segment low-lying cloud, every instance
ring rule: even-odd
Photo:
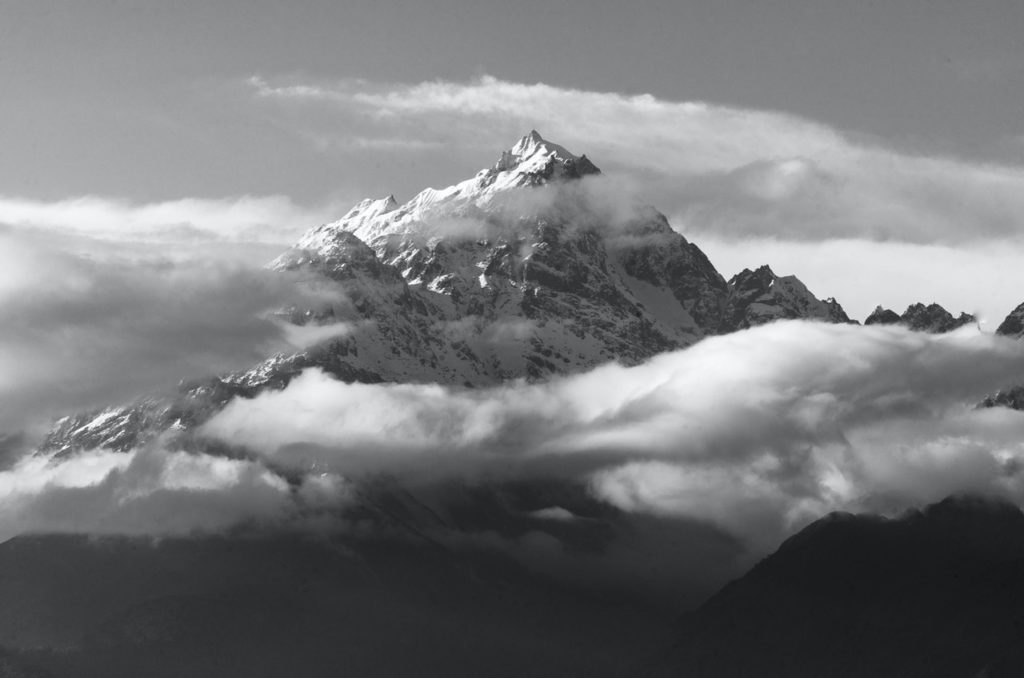
[[[108,242],[139,242],[160,244],[193,243],[208,245],[215,242],[272,244],[282,246],[291,245],[307,228],[333,219],[343,205],[331,204],[313,208],[299,206],[285,196],[246,196],[222,199],[185,198],[151,203],[135,203],[124,200],[99,196],[83,196],[55,201],[44,201],[0,195],[0,223],[24,229],[34,229],[83,236]]]
[[[988,494],[1024,503],[1024,412],[973,407],[985,393],[1017,381],[1024,372],[1024,344],[965,328],[944,336],[915,333],[900,327],[866,327],[784,321],[716,338],[630,368],[611,363],[586,373],[540,383],[514,382],[491,388],[469,389],[430,384],[348,384],[309,368],[282,389],[233,400],[198,431],[203,439],[232,456],[180,451],[168,438],[126,454],[93,449],[67,458],[31,456],[0,470],[0,538],[22,532],[72,532],[161,536],[225,532],[242,528],[332,531],[370,536],[425,538],[456,548],[495,548],[544,573],[604,589],[617,587],[672,604],[692,604],[778,545],[787,536],[832,509],[894,512],[960,492]],[[655,576],[649,562],[665,566]]]
[[[154,448],[123,453],[95,450],[61,460],[40,456],[27,457],[0,473],[0,541],[22,532],[75,533],[161,537],[217,533],[252,525],[315,529],[315,524],[305,518],[344,503],[348,497],[344,480],[329,474],[312,475],[291,483],[256,461],[232,459]]]
[[[960,490],[1002,493],[1024,500],[1017,468],[1024,445],[1024,415],[1009,410],[977,411],[971,407],[986,393],[1024,374],[1024,345],[968,329],[944,337],[914,333],[901,328],[838,326],[792,321],[708,339],[689,349],[659,356],[638,367],[609,366],[542,384],[517,383],[484,390],[455,389],[431,384],[343,384],[316,370],[308,370],[282,391],[234,401],[203,427],[204,434],[252,450],[284,467],[329,469],[349,477],[385,473],[414,478],[553,475],[586,478],[596,496],[622,509],[706,520],[764,548],[800,525],[830,509],[875,505],[909,505]]]

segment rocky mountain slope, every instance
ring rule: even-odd
[[[728,330],[739,330],[781,319],[812,319],[835,323],[853,323],[838,302],[833,298],[818,300],[796,276],[779,277],[766,265],[752,271],[747,268],[729,280],[730,293],[726,306],[723,327]]]
[[[182,385],[175,396],[147,398],[129,405],[79,414],[60,420],[42,449],[67,451],[97,446],[126,449],[167,431],[185,434],[235,396],[250,396],[264,388],[281,387],[304,367],[317,366],[345,381],[433,382],[471,387],[489,385],[516,378],[538,379],[585,370],[612,360],[634,365],[656,354],[690,345],[706,336],[742,329],[781,318],[810,318],[833,322],[850,322],[835,299],[819,300],[794,276],[778,277],[767,267],[744,271],[727,283],[699,248],[670,227],[666,217],[652,208],[609,199],[601,172],[591,161],[531,132],[474,177],[444,189],[426,189],[402,205],[392,197],[361,202],[339,220],[315,228],[270,264],[275,270],[307,272],[309,279],[329,280],[343,300],[313,308],[290,308],[281,314],[291,323],[321,327],[334,336],[307,350],[274,357],[248,371]]]
[[[1024,302],[1015,308],[1004,320],[999,326],[996,331],[997,334],[1016,338],[1020,338],[1024,337]]]
[[[996,392],[988,396],[980,403],[979,407],[1006,407],[1017,410],[1024,410],[1024,386],[1014,385]],[[1015,308],[1003,321],[996,330],[996,334],[1016,339],[1024,339],[1024,302]]]
[[[683,621],[677,642],[648,675],[726,678],[730,676],[798,677],[805,676],[930,678],[1020,675],[1024,667],[1020,652],[1024,645],[1024,515],[1017,506],[978,499],[952,498],[896,519],[840,514],[828,515],[794,536],[742,578],[728,585]]]

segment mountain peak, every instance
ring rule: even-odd
[[[922,303],[912,303],[901,316],[894,311],[879,306],[865,319],[865,325],[892,325],[899,324],[905,326],[914,331],[933,333],[945,333],[956,329],[962,326],[976,322],[976,317],[962,311],[959,316],[955,317],[940,305],[936,303],[926,305]]]
[[[766,264],[753,270],[747,268],[736,275],[728,282],[730,292],[723,329],[733,330],[742,329],[780,319],[807,318],[836,323],[849,323],[850,319],[835,298],[823,300],[816,298],[796,276],[779,276]]]
[[[492,170],[498,172],[513,172],[520,175],[538,175],[547,178],[553,176],[562,176],[577,177],[601,172],[585,155],[577,156],[562,146],[544,139],[536,130],[531,130],[528,134],[519,139],[513,147],[503,152],[500,158]]]
[[[398,204],[393,194],[387,196],[379,199],[369,198],[363,200],[356,204],[349,212],[344,215],[343,219],[352,219],[359,218],[366,219],[381,215],[391,211],[397,208]]]
[[[997,328],[996,334],[1018,338],[1024,337],[1024,302],[1015,308]]]
[[[893,325],[901,322],[901,316],[891,309],[884,308],[879,304],[865,320],[864,323],[866,326],[878,324],[881,325]]]

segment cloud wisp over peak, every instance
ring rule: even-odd
[[[258,98],[280,104],[322,104],[336,108],[340,118],[387,133],[387,137],[422,143],[444,142],[451,147],[474,148],[499,134],[512,138],[531,127],[606,164],[645,176],[664,211],[680,216],[685,232],[710,231],[740,237],[772,237],[815,241],[840,237],[916,243],[958,243],[1020,237],[1024,172],[1022,167],[903,152],[880,141],[865,142],[818,122],[784,112],[743,109],[701,102],[669,101],[648,94],[632,95],[512,82],[488,76],[464,82],[438,80],[411,84],[385,84],[362,80],[306,81],[253,76],[247,83]]]

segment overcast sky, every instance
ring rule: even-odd
[[[669,215],[674,226],[703,247],[726,276],[768,262],[779,274],[796,273],[820,296],[835,296],[859,319],[879,303],[902,309],[913,301],[938,301],[954,310],[980,311],[992,327],[1024,297],[1024,267],[1018,267],[1024,187],[1024,8],[1018,0],[861,2],[783,1],[691,3],[671,0],[624,3],[574,0],[485,3],[468,0],[252,2],[39,2],[0,2],[0,223],[36,226],[90,223],[128,231],[159,217],[178,227],[195,225],[237,233],[242,203],[256,258],[367,195],[407,198],[423,187],[448,185],[488,165],[530,127],[594,161]]]

